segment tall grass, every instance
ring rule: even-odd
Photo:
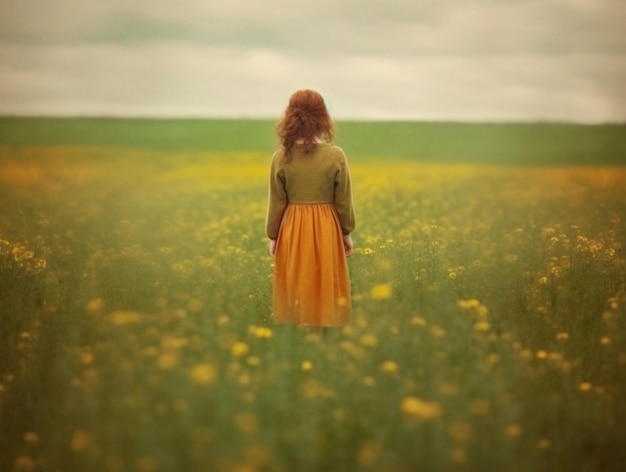
[[[514,165],[626,165],[626,124],[585,125],[566,123],[458,123],[436,122],[341,122],[336,123],[338,143],[352,156],[386,159],[390,155],[408,158],[423,162],[450,163],[480,163]],[[59,146],[110,147],[178,151],[239,151],[271,153],[277,144],[274,131],[275,120],[166,119],[114,118],[34,118],[0,117],[0,144],[13,147],[28,146]]]
[[[0,354],[0,470],[172,471],[177,470],[239,471],[348,470],[404,471],[427,470],[622,470],[626,437],[626,328],[624,187],[626,172],[623,168],[519,167],[420,164],[396,157],[379,163],[356,155],[351,158],[358,222],[355,253],[350,259],[354,315],[353,323],[325,338],[271,325],[270,304],[272,266],[263,235],[268,155],[249,152],[189,152],[113,148],[7,148],[0,157],[1,201],[6,210],[0,217],[0,280],[2,319]]]

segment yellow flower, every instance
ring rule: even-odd
[[[498,354],[494,353],[490,353],[487,357],[487,363],[490,364],[496,364],[500,361],[500,357]]]
[[[216,320],[217,324],[222,327],[227,325],[230,323],[230,319],[228,316],[228,315],[223,314],[219,316],[218,316]]]
[[[357,458],[357,462],[362,465],[367,466],[371,465],[376,461],[380,454],[382,450],[382,446],[379,442],[373,441],[366,441],[361,447],[358,453]]]
[[[441,408],[439,404],[435,402],[427,402],[415,396],[408,396],[403,398],[401,402],[400,408],[405,417],[411,420],[430,420],[439,417],[441,414]]]
[[[581,382],[579,386],[579,390],[582,392],[587,392],[592,390],[593,386],[590,382]]]
[[[467,455],[465,451],[462,447],[456,447],[451,450],[450,454],[450,458],[451,462],[458,464],[461,464],[467,461]]]
[[[273,333],[271,329],[267,327],[255,327],[254,332],[254,334],[255,338],[260,339],[269,339],[272,337]]]
[[[94,356],[92,351],[91,348],[87,347],[82,347],[79,352],[79,356],[81,364],[86,365],[88,365],[92,363],[94,359]]]
[[[365,346],[369,347],[373,347],[377,346],[378,342],[378,341],[375,335],[371,334],[364,334],[360,339],[360,343]]]
[[[569,338],[569,334],[566,332],[558,332],[556,336],[556,340],[560,342],[567,341]]]
[[[487,307],[480,302],[479,300],[475,299],[462,299],[457,302],[457,306],[462,309],[469,311],[470,313],[480,317],[483,317],[487,315],[488,311]]]
[[[189,339],[182,337],[166,336],[161,342],[162,347],[167,350],[176,350],[185,347],[189,344]]]
[[[303,360],[301,363],[301,371],[304,372],[310,372],[313,368],[313,364],[311,361],[307,360]]]
[[[546,438],[541,438],[537,443],[537,447],[542,450],[546,450],[550,448],[551,446],[551,442],[550,440]]]
[[[522,433],[522,428],[519,424],[515,423],[512,423],[507,426],[505,430],[505,434],[509,437],[514,438],[519,437]]]
[[[24,441],[29,444],[33,444],[38,442],[39,438],[37,434],[31,431],[24,434]]]
[[[104,307],[104,302],[102,298],[96,298],[88,301],[86,305],[86,309],[88,313],[93,314],[101,312]]]
[[[472,401],[469,407],[470,412],[474,415],[485,415],[489,413],[490,409],[490,404],[486,400],[479,399]]]
[[[78,452],[82,451],[90,445],[91,441],[91,437],[90,433],[82,429],[78,429],[73,432],[70,443],[70,447],[73,451]]]
[[[249,353],[249,348],[247,344],[243,342],[237,341],[239,342],[236,342],[232,345],[230,350],[231,354],[235,357],[239,357],[244,356]]]
[[[138,323],[142,318],[142,314],[138,312],[134,311],[126,310],[118,310],[111,313],[108,317],[109,320],[112,324],[122,326],[130,324]]]
[[[479,321],[474,324],[474,330],[477,332],[486,332],[490,330],[490,325],[488,322],[484,321]]]
[[[159,369],[166,370],[174,368],[178,362],[178,354],[175,352],[165,352],[160,355],[157,359],[157,366]]]
[[[156,462],[153,458],[149,457],[142,457],[136,461],[136,469],[140,472],[155,472],[158,470],[158,466]]]
[[[13,470],[21,472],[28,472],[36,470],[37,465],[34,459],[28,456],[24,455],[19,455],[15,460]]]
[[[382,372],[392,374],[397,372],[398,370],[398,365],[395,361],[389,360],[387,360],[381,364],[381,370]]]
[[[217,372],[213,365],[208,363],[199,363],[192,367],[189,372],[189,375],[192,381],[197,384],[202,384],[204,385],[214,383],[217,377]]]
[[[322,383],[314,379],[309,378],[301,383],[299,387],[300,393],[303,397],[308,399],[325,398],[336,398],[337,393]]]
[[[392,289],[391,285],[387,283],[388,284],[379,284],[375,285],[371,288],[370,295],[372,299],[378,300],[382,300],[390,298],[392,294]]]
[[[374,377],[370,376],[367,376],[362,379],[363,386],[370,387],[370,388],[375,386],[376,384],[376,380]]]
[[[442,327],[438,326],[433,326],[430,331],[431,331],[431,334],[436,338],[441,338],[445,337],[446,333],[446,332]]]

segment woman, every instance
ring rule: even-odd
[[[270,240],[269,250],[274,259],[273,317],[276,323],[322,328],[342,326],[349,322],[351,315],[350,281],[346,257],[352,254],[353,245],[350,233],[356,228],[347,158],[342,149],[332,144],[333,126],[322,96],[313,90],[302,90],[292,94],[287,108],[277,127],[281,148],[275,152],[271,162],[266,232]]]

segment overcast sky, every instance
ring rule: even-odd
[[[396,119],[493,121],[546,120],[585,122],[626,121],[626,0],[381,0],[179,0],[168,2],[149,0],[0,0],[0,114],[228,117],[279,117],[291,93],[300,88],[315,88],[323,94],[335,119]]]

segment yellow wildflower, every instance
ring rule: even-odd
[[[374,285],[371,289],[370,294],[371,298],[378,300],[382,300],[390,298],[392,294],[392,290],[391,285],[387,283],[388,284],[380,284]]]
[[[213,365],[208,363],[199,363],[192,367],[189,372],[189,375],[192,381],[197,384],[202,384],[204,385],[214,383],[217,377],[217,372]]]
[[[34,459],[26,455],[19,455],[15,460],[13,470],[23,472],[28,472],[36,470],[37,465]]]
[[[375,386],[376,384],[376,380],[374,377],[370,376],[367,376],[362,379],[363,386],[370,387],[370,388]]]
[[[94,356],[92,351],[90,347],[85,346],[81,348],[79,352],[79,356],[81,364],[86,365],[88,365],[92,363],[94,359]]]
[[[136,311],[124,310],[118,310],[111,313],[108,317],[108,319],[112,324],[122,326],[137,323],[141,320],[142,314]]]
[[[436,338],[442,338],[446,336],[446,332],[442,327],[438,326],[433,326],[430,331],[432,335]]]
[[[73,432],[70,442],[70,447],[74,452],[79,452],[85,449],[90,445],[91,441],[91,437],[90,433],[82,429],[78,429]]]
[[[158,357],[156,362],[159,369],[166,370],[174,368],[178,362],[178,354],[175,352],[165,352]]]
[[[479,321],[474,324],[474,330],[477,332],[486,332],[490,330],[490,325],[488,322],[484,321]]]
[[[488,401],[480,399],[472,401],[469,407],[470,412],[474,415],[485,415],[489,413],[490,409],[490,405]]]
[[[505,434],[509,437],[514,438],[519,437],[522,433],[522,428],[519,424],[515,423],[512,423],[507,426],[505,430]]]
[[[357,458],[357,462],[362,465],[367,466],[371,465],[376,461],[380,454],[382,450],[382,446],[379,442],[373,441],[366,441],[361,447],[358,453]]]
[[[136,462],[136,470],[140,472],[155,472],[159,469],[157,463],[152,457],[140,457]]]
[[[392,374],[397,372],[398,370],[398,364],[394,361],[391,360],[387,360],[381,364],[381,371],[385,373]]]
[[[364,334],[360,339],[360,343],[365,346],[369,347],[373,347],[377,346],[378,342],[378,341],[375,335],[371,334]]]
[[[37,434],[31,431],[30,431],[24,434],[24,441],[29,444],[33,444],[38,442],[39,438]]]
[[[537,443],[537,447],[542,450],[546,450],[550,448],[551,446],[551,442],[549,439],[545,438],[541,438]]]
[[[456,447],[451,450],[450,455],[450,461],[457,464],[461,464],[467,461],[467,455],[465,450],[461,447]]]
[[[249,356],[246,361],[248,365],[253,366],[258,366],[261,364],[261,360],[259,357],[255,356]]]
[[[273,333],[271,329],[267,327],[256,327],[254,330],[254,334],[255,338],[260,339],[269,339],[272,337]]]
[[[230,350],[231,354],[235,357],[240,357],[244,356],[249,353],[249,348],[247,344],[243,342],[237,341],[232,345]]]
[[[438,403],[425,401],[415,396],[408,396],[403,398],[401,402],[400,408],[405,417],[411,420],[430,420],[439,417],[441,414],[441,408]]]

